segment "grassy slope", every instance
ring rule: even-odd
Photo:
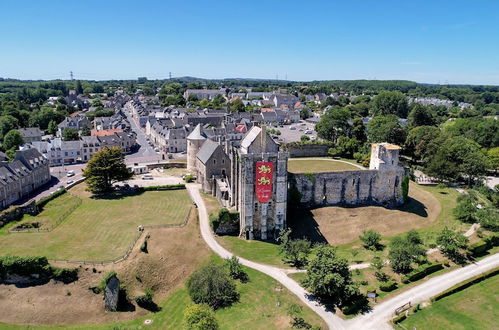
[[[216,317],[222,329],[289,329],[290,321],[286,309],[291,304],[298,304],[304,306],[302,316],[309,324],[320,326],[324,329],[328,328],[320,317],[301,303],[298,298],[291,293],[285,288],[281,290],[279,283],[271,278],[257,271],[245,267],[251,281],[244,284],[238,283],[238,290],[240,294],[240,301],[229,308],[216,311]],[[180,329],[184,328],[183,317],[184,309],[192,303],[186,288],[182,287],[160,304],[162,311],[142,317],[133,321],[99,325],[86,325],[70,327],[43,327],[47,328],[96,329],[136,329],[143,325],[144,319],[152,319],[154,323],[146,328],[155,329]],[[24,329],[29,327],[0,324],[2,329]],[[219,262],[220,258],[214,257]]]
[[[93,199],[84,189],[84,185],[79,185],[70,192],[82,198],[82,204],[69,215],[63,223],[50,232],[30,233],[17,233],[0,236],[0,254],[37,255],[43,255],[51,259],[61,259],[95,261],[108,260],[118,257],[124,253],[135,237],[137,232],[136,228],[140,225],[171,224],[177,224],[183,221],[191,204],[187,192],[183,190],[175,191],[153,191],[134,196],[111,199]],[[58,202],[56,198],[53,204],[48,203],[45,214],[58,215]]]
[[[402,323],[408,329],[416,328],[419,329],[498,329],[497,320],[499,320],[499,294],[497,289],[499,286],[499,275],[493,277],[476,284],[464,290],[442,299],[436,302],[429,307],[412,315]]]
[[[288,162],[288,171],[292,173],[315,173],[326,172],[333,171],[358,170],[360,169],[352,165],[341,162],[333,161],[331,159],[327,160],[320,160],[298,159],[290,159]]]

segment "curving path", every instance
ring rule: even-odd
[[[287,276],[285,270],[275,267],[258,263],[242,258],[238,257],[241,264],[259,271],[275,279],[297,296],[310,308],[323,318],[328,325],[330,329],[345,329],[344,322],[341,318],[328,311],[320,304],[314,301],[313,297],[309,296],[306,290],[301,287],[298,283]],[[210,227],[207,211],[203,200],[200,194],[200,185],[196,184],[187,184],[186,187],[193,200],[198,205],[199,218],[201,234],[203,238],[210,248],[222,258],[230,258],[233,254],[221,246],[215,239]]]
[[[277,280],[320,316],[324,319],[330,329],[391,329],[389,322],[396,308],[410,301],[414,304],[427,300],[434,295],[447,289],[467,279],[499,266],[499,252],[478,262],[433,278],[375,306],[371,312],[349,320],[344,320],[337,316],[315,301],[298,283],[286,275],[296,271],[283,269],[258,263],[239,257],[241,264],[259,271]],[[200,194],[200,184],[186,184],[187,189],[192,199],[198,207],[201,235],[210,248],[222,258],[230,258],[234,254],[222,247],[215,239],[210,227],[207,211],[203,200]],[[364,267],[366,265],[356,265]]]

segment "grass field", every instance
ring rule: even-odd
[[[96,261],[108,260],[116,258],[123,254],[136,236],[138,225],[177,224],[182,223],[191,205],[187,192],[183,190],[171,191],[152,191],[130,196],[111,195],[100,199],[91,198],[91,193],[85,191],[85,184],[80,184],[69,191],[83,202],[58,226],[50,232],[24,233],[8,233],[0,236],[0,254],[31,255],[43,255],[51,259],[58,259]],[[40,218],[50,222],[62,212],[61,204],[70,204],[71,197],[59,197],[47,205],[44,211],[40,214]]]
[[[271,278],[257,271],[245,267],[250,279],[248,283],[243,284],[239,283],[237,285],[241,300],[230,307],[216,311],[216,316],[221,329],[290,329],[290,319],[287,315],[287,307],[291,304],[297,304],[303,306],[302,317],[310,324],[326,329],[327,327],[319,316],[302,304],[299,299],[286,289],[281,287],[279,283]],[[184,309],[192,303],[185,287],[182,287],[164,300],[160,305],[162,309],[159,313],[150,314],[132,321],[98,325],[85,325],[70,327],[47,327],[47,328],[94,329],[136,329],[142,326],[146,318],[154,321],[147,329],[183,329],[185,325],[183,320]],[[1,329],[25,329],[29,327],[0,324]]]
[[[336,171],[357,170],[361,170],[353,165],[342,162],[329,159],[289,159],[288,164],[288,172],[295,173],[315,173]]]
[[[499,311],[499,293],[497,289],[499,286],[499,277],[497,275],[472,286],[464,290],[453,294],[434,303],[429,307],[409,316],[402,324],[407,329],[478,329],[498,329]]]

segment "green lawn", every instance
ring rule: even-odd
[[[453,294],[434,303],[429,307],[409,316],[402,324],[407,329],[470,329],[484,330],[487,329],[498,329],[499,311],[499,292],[497,289],[499,286],[499,277],[497,275],[476,284],[462,291]]]
[[[192,204],[186,190],[166,191],[149,191],[141,194],[129,196],[119,196],[113,195],[100,199],[91,198],[91,194],[85,191],[85,185],[78,185],[69,191],[83,201],[63,222],[50,232],[16,233],[9,233],[0,236],[0,255],[8,254],[23,255],[43,255],[50,259],[60,260],[65,259],[69,260],[102,261],[114,259],[122,255],[136,236],[138,225],[179,224],[183,222]],[[70,197],[64,195],[49,203],[39,217],[51,222],[64,211],[60,204],[70,205]],[[32,222],[39,216],[28,219]]]
[[[249,241],[233,236],[221,236],[217,237],[218,241],[227,249],[240,257],[262,263],[285,267],[289,267],[283,262],[279,253],[279,245],[276,243],[261,241]]]
[[[302,317],[309,323],[327,329],[327,327],[320,317],[311,310],[302,304],[300,300],[286,289],[281,287],[277,281],[257,271],[245,267],[250,279],[248,283],[242,284],[238,282],[238,292],[240,292],[240,301],[230,307],[216,311],[216,316],[221,329],[291,329],[286,309],[291,304],[297,304],[303,306]],[[183,317],[184,309],[192,303],[185,286],[171,295],[159,305],[163,308],[160,312],[148,315],[129,322],[124,322],[99,325],[85,325],[70,327],[43,327],[47,328],[96,329],[137,329],[142,326],[145,319],[153,320],[152,325],[146,327],[150,329],[184,329]],[[29,327],[0,324],[1,329],[25,329]],[[220,262],[220,258],[214,258]]]
[[[315,173],[336,171],[340,171],[351,170],[351,171],[360,170],[360,169],[352,165],[343,162],[335,161],[331,159],[298,159],[289,159],[288,164],[288,172],[295,173]]]

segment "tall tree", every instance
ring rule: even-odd
[[[402,118],[407,118],[409,108],[406,96],[400,92],[394,91],[382,91],[376,96],[372,99],[371,104],[371,111],[374,116],[385,115],[390,115],[392,114]]]
[[[315,295],[325,302],[337,305],[341,305],[347,303],[359,293],[358,288],[354,283],[346,259],[338,257],[334,247],[326,245],[317,245],[313,250],[308,261],[306,277],[304,281],[305,286],[309,289],[311,293]]]
[[[74,128],[67,128],[63,130],[63,132],[62,137],[64,141],[75,141],[79,139],[79,135],[78,130],[77,130]]]
[[[4,116],[0,116],[0,140],[4,138],[4,137],[9,131],[18,127],[18,120],[14,117],[10,115],[2,115]]]
[[[406,133],[400,125],[398,119],[397,115],[388,115],[384,116],[376,116],[369,121],[368,126],[368,136],[369,142],[374,143],[387,142],[402,145],[405,140]]]
[[[343,136],[349,136],[350,126],[349,121],[350,117],[350,113],[347,109],[341,108],[332,108],[327,111],[321,118],[317,124],[316,129],[318,136],[326,140],[336,143],[338,137]]]
[[[130,170],[127,169],[124,160],[124,154],[121,148],[117,147],[106,147],[95,153],[88,163],[83,173],[90,190],[99,193],[112,191],[112,187],[113,183],[126,180],[131,178],[133,174]]]
[[[412,109],[409,113],[408,122],[411,127],[424,126],[432,126],[436,124],[434,115],[429,107],[419,104],[415,104]]]
[[[17,150],[20,145],[24,144],[24,139],[20,132],[17,130],[11,130],[4,136],[2,147],[4,151],[13,150]]]

